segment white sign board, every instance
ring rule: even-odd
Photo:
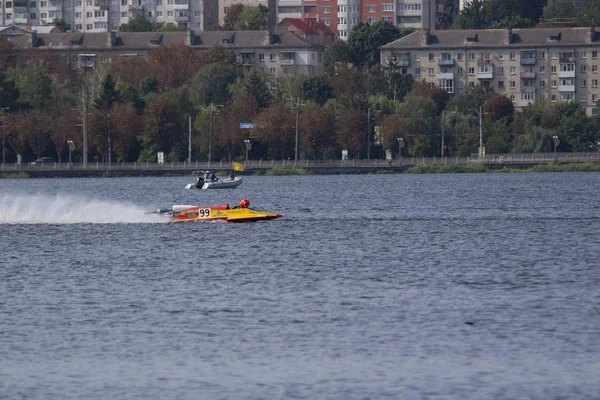
[[[164,163],[164,152],[158,152],[157,154],[158,164],[163,165]]]
[[[342,160],[348,160],[348,150],[342,150]]]

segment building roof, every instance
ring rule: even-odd
[[[600,37],[596,33],[596,29],[592,27],[570,28],[559,28],[504,29],[472,30],[445,30],[437,31],[419,30],[381,47],[383,49],[414,48],[478,47],[520,47],[549,45],[556,46],[573,46],[600,42]]]
[[[190,44],[196,48],[207,48],[219,45],[235,48],[240,47],[260,47],[264,46],[288,48],[293,47],[321,47],[305,40],[290,32],[248,31],[179,31],[175,32],[95,32],[84,33],[78,32],[54,33],[32,33],[28,35],[16,36],[10,39],[14,48],[22,48],[31,47],[32,35],[36,36],[35,42],[37,48],[71,49],[111,49],[115,50],[149,48],[161,45]]]
[[[320,31],[327,35],[334,35],[334,34],[329,27],[316,19],[308,18],[304,19],[290,18],[285,18],[278,24],[280,25],[286,22],[288,22],[300,30],[305,34],[318,34]]]

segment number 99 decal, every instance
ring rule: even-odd
[[[200,218],[206,218],[210,217],[210,209],[198,209]]]

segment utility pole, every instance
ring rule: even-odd
[[[210,120],[209,139],[209,150],[208,157],[209,167],[212,160],[212,144],[213,124],[213,111],[214,107],[213,103],[211,103],[210,114]]]
[[[444,109],[442,112],[441,131],[441,155],[442,161],[444,158],[444,118]]]
[[[110,120],[110,114],[107,114],[108,132],[108,163],[109,171],[111,168],[111,155],[112,151],[111,142]]]
[[[371,126],[371,109],[369,106],[368,111],[368,120],[367,143],[367,160],[370,160],[370,146]]]
[[[189,127],[188,146],[188,164],[191,164],[192,152],[192,137],[191,120],[191,116],[189,116]]]
[[[299,111],[300,99],[301,98],[297,97],[296,104],[296,127],[295,125],[296,130],[295,135],[296,133],[295,142],[295,167],[297,167],[298,155],[298,149],[299,129]]]
[[[481,157],[481,159],[484,155],[483,145],[482,136],[482,108],[480,105],[479,110],[479,118],[480,134],[479,153],[479,157]]]
[[[2,151],[2,164],[6,163],[5,162],[6,144],[6,138],[7,134],[3,133],[2,138],[3,138]],[[5,111],[10,109],[10,107],[2,107],[4,108],[0,108],[1,114],[2,112],[2,117],[0,117],[0,122],[2,122],[2,124],[0,124],[0,128],[4,130],[4,119]]]

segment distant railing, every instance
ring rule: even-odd
[[[245,169],[302,168],[359,168],[363,167],[367,168],[393,166],[402,166],[448,164],[521,164],[566,163],[600,162],[600,152],[592,153],[556,153],[514,154],[501,154],[482,157],[427,157],[404,157],[392,160],[379,159],[315,160],[298,160],[297,164],[294,160],[246,160]],[[109,163],[89,162],[86,167],[81,163],[47,163],[34,165],[10,163],[0,164],[0,171],[35,171],[54,170],[58,171],[79,170],[111,170],[115,171],[150,170],[187,170],[191,171],[213,169],[224,170],[233,169],[233,163],[228,161],[206,162],[195,161],[190,163],[173,161],[160,164],[156,162],[131,162]]]

